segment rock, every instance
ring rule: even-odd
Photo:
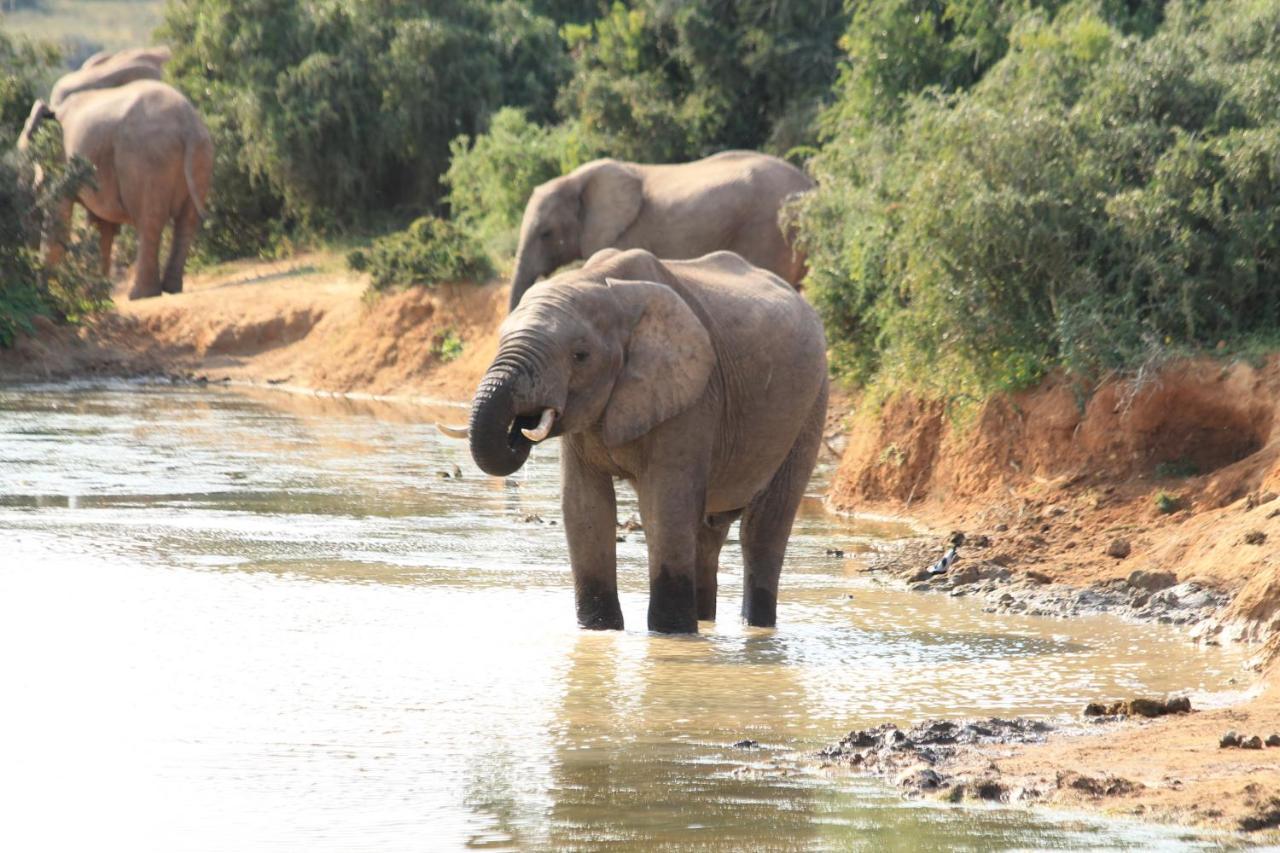
[[[1240,741],[1239,745],[1241,749],[1259,750],[1263,748],[1263,742],[1260,736],[1254,735],[1246,739]]]
[[[743,739],[733,744],[733,748],[747,749],[758,748],[760,744],[756,741],[751,739]]]
[[[542,517],[536,514],[531,513],[523,516],[522,521],[524,523],[545,523]]]
[[[949,546],[958,548],[966,544],[966,537],[964,533],[960,531],[953,531],[948,538],[948,544]]]
[[[1151,592],[1157,592],[1175,586],[1178,582],[1175,574],[1171,572],[1140,570],[1134,570],[1128,577],[1127,582],[1129,586]]]
[[[1192,709],[1191,703],[1189,697],[1183,696],[1170,699],[1165,703],[1166,713],[1190,713]]]
[[[1246,544],[1253,545],[1261,545],[1266,542],[1267,536],[1263,531],[1253,530],[1245,534],[1242,541]]]
[[[1046,514],[1050,517],[1058,517],[1066,514],[1068,510],[1066,508],[1059,505],[1052,505],[1046,509]]]
[[[927,568],[921,569],[909,575],[905,580],[909,583],[927,583],[936,577],[939,578],[944,577],[944,575],[935,575],[929,572]]]
[[[1110,542],[1105,551],[1106,555],[1118,559],[1126,558],[1131,552],[1131,547],[1129,542],[1122,538],[1116,538]]]
[[[1155,717],[1162,716],[1167,712],[1165,704],[1161,701],[1147,698],[1134,698],[1127,703],[1126,709],[1126,713],[1132,716]]]
[[[951,576],[951,585],[955,587],[972,584],[977,582],[982,578],[976,566],[968,565],[955,572]]]
[[[625,543],[627,540],[624,535],[616,535],[616,543]]]
[[[966,544],[970,547],[974,547],[983,548],[990,547],[991,543],[990,537],[986,535],[979,535],[969,539]]]
[[[508,488],[520,488],[520,482],[513,478],[508,477],[504,479],[504,486]]]
[[[826,556],[840,558],[844,557],[844,551],[840,549],[834,548],[827,548],[825,551]]]
[[[1219,744],[1219,748],[1225,748],[1238,747],[1241,742],[1241,738],[1233,729],[1225,733],[1220,737]]]
[[[1052,583],[1052,578],[1048,575],[1042,572],[1035,570],[1028,570],[1023,575],[1031,582],[1042,585]]]
[[[999,523],[992,528],[996,532],[1006,532],[1009,530],[1009,526],[1004,523]]]
[[[462,471],[459,465],[455,464],[452,467],[452,474],[454,479],[461,479],[463,476]]]
[[[1265,744],[1268,747],[1280,747],[1280,733],[1273,733],[1266,739]]]
[[[1103,716],[1107,714],[1107,708],[1104,704],[1096,702],[1092,702],[1087,704],[1083,712],[1084,716],[1092,717],[1097,716]]]
[[[898,775],[894,781],[897,786],[920,791],[930,791],[937,790],[942,784],[942,778],[939,773],[931,768],[909,768]]]
[[[631,514],[623,523],[619,524],[619,528],[627,532],[631,532],[639,530],[643,530],[642,524],[635,514]]]

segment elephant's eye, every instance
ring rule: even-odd
[[[573,353],[573,358],[575,362],[582,363],[588,360],[589,354],[587,351],[579,350]]]
[[[540,231],[539,238],[543,240],[549,240],[552,235],[551,229]]]

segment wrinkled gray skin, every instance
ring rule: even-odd
[[[804,256],[792,247],[779,222],[779,213],[787,198],[810,190],[814,183],[800,170],[778,158],[747,151],[728,151],[695,162],[673,165],[646,165],[608,159],[594,161],[536,188],[525,208],[509,304],[513,311],[530,286],[567,263],[588,257],[605,248],[641,248],[667,259],[689,259],[720,250],[734,251],[750,262],[798,285],[805,273]]]
[[[77,93],[96,89],[113,88],[142,79],[158,80],[162,78],[163,67],[171,57],[171,52],[166,46],[125,50],[116,52],[99,52],[88,58],[77,71],[66,74],[54,84],[49,101],[50,107],[56,112],[66,99]]]
[[[100,234],[100,260],[103,274],[109,272],[112,244],[121,224],[132,224],[138,232],[138,253],[130,300],[181,292],[186,258],[202,217],[212,177],[213,149],[210,134],[191,102],[174,88],[155,80],[141,80],[110,88],[91,88],[66,95],[56,109],[36,100],[17,146],[25,150],[42,120],[53,117],[62,125],[65,158],[83,157],[95,166],[97,186],[83,188],[76,200],[84,206]],[[45,263],[52,267],[60,262],[74,204],[65,200],[46,229]],[[174,227],[170,255],[161,275],[158,258],[163,229],[172,221]]]
[[[624,625],[617,594],[614,478],[624,478],[636,487],[648,546],[650,579],[649,629],[664,632],[696,632],[698,619],[715,619],[718,557],[731,523],[740,517],[745,569],[743,615],[750,625],[774,625],[779,575],[792,523],[816,459],[828,400],[824,333],[814,310],[786,282],[726,251],[687,261],[659,261],[649,252],[607,250],[594,255],[585,266],[533,287],[503,325],[498,353],[475,394],[470,425],[471,454],[482,471],[504,477],[523,466],[532,445],[520,429],[533,427],[548,408],[555,414],[548,437],[562,436],[562,505],[574,579],[579,623],[585,628],[620,629]]]

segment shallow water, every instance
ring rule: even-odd
[[[1197,650],[1172,630],[1100,617],[1071,622],[984,614],[969,600],[907,593],[857,574],[857,561],[824,555],[833,544],[852,554],[905,531],[900,525],[834,520],[813,499],[799,521],[784,573],[777,631],[749,629],[738,623],[740,552],[732,536],[722,561],[720,619],[696,637],[654,637],[644,631],[647,575],[641,533],[618,546],[626,632],[578,631],[558,510],[555,448],[540,448],[514,483],[484,477],[470,464],[464,445],[436,436],[429,413],[225,390],[107,384],[0,389],[0,738],[6,818],[0,822],[0,848],[215,850],[663,849],[1183,848],[1199,842],[1171,830],[1026,811],[913,805],[879,782],[818,774],[803,758],[854,727],[933,716],[1073,714],[1088,700],[1178,689],[1222,690],[1240,662],[1233,650]],[[633,496],[622,490],[620,517],[634,510]],[[456,464],[462,480],[437,476]],[[749,737],[760,749],[733,747]]]

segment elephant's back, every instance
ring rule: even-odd
[[[768,361],[786,362],[800,372],[809,372],[816,376],[825,376],[825,339],[821,321],[816,312],[787,282],[774,273],[753,265],[734,252],[718,251],[692,260],[663,262],[685,291],[685,297],[703,317],[715,336],[721,337],[727,346],[768,349]]]

